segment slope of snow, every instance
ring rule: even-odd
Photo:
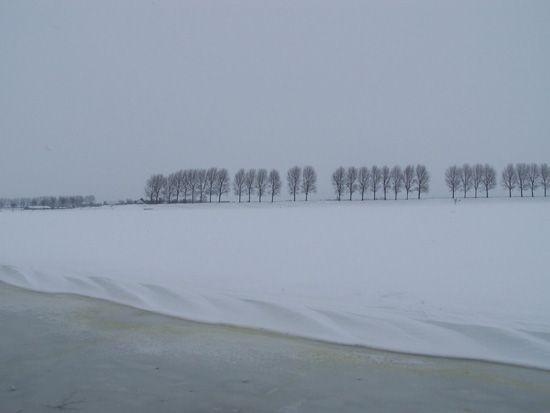
[[[156,206],[151,209],[140,206],[58,211],[1,211],[0,216],[0,280],[20,287],[47,292],[67,292],[100,298],[198,321],[252,327],[328,341],[422,354],[489,360],[550,369],[550,280],[548,269],[550,201],[538,199],[492,199],[462,200],[456,205],[450,200],[229,204]]]

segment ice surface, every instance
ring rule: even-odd
[[[489,360],[550,369],[550,312],[548,262],[550,224],[548,199],[529,199],[491,199],[463,200],[456,205],[450,200],[226,204],[164,205],[145,210],[142,206],[56,211],[1,211],[0,216],[0,281],[37,291],[74,293],[108,300],[192,320],[256,328],[322,340],[420,354]]]
[[[0,411],[5,412],[50,412],[56,410],[129,413],[148,412],[312,412],[320,413],[345,412],[493,412],[506,413],[547,411],[550,404],[550,372],[483,362],[417,356],[323,343],[259,331],[196,323],[85,297],[66,294],[47,294],[28,291],[0,283]]]

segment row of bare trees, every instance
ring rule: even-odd
[[[212,196],[217,197],[218,202],[221,202],[222,196],[229,193],[231,187],[241,203],[243,197],[248,197],[248,202],[251,202],[252,195],[257,195],[259,203],[268,194],[273,202],[276,196],[280,195],[281,189],[283,184],[278,170],[274,169],[268,172],[265,168],[246,170],[242,168],[236,172],[231,186],[231,179],[227,169],[218,169],[213,167],[209,169],[193,169],[181,170],[166,176],[159,174],[154,174],[147,180],[144,192],[149,203],[174,202],[212,202]],[[313,167],[309,166],[302,168],[295,166],[287,171],[287,181],[289,192],[295,201],[298,193],[304,193],[307,201],[308,194],[317,191],[317,175]]]
[[[52,209],[63,208],[61,209],[73,208],[90,207],[95,205],[95,195],[89,195],[85,196],[77,195],[75,196],[47,196],[28,198],[13,198],[9,199],[5,198],[0,198],[0,209],[5,208],[18,209]]]
[[[282,181],[279,172],[275,169],[273,169],[268,173],[267,169],[262,168],[257,170],[255,169],[250,169],[246,171],[242,167],[235,175],[233,183],[233,191],[236,196],[238,196],[238,201],[241,202],[243,196],[248,196],[248,202],[251,202],[251,198],[253,194],[257,194],[260,203],[264,195],[269,194],[273,203],[275,196],[279,195],[282,187]]]
[[[259,202],[261,202],[262,196],[267,193],[271,196],[271,201],[274,202],[274,197],[280,194],[283,184],[278,170],[273,169],[268,173],[266,169],[250,169],[247,171],[240,169],[235,175],[233,183],[234,194],[238,197],[240,203],[243,196],[247,196],[250,203],[252,194],[257,194]],[[297,193],[304,193],[306,202],[310,193],[317,192],[317,175],[313,166],[307,166],[302,169],[298,166],[294,166],[287,171],[287,182],[289,194],[293,196],[295,202]]]
[[[465,199],[469,191],[474,190],[474,197],[477,198],[478,190],[483,189],[487,198],[489,197],[489,190],[494,189],[497,185],[497,174],[496,170],[493,166],[486,164],[476,164],[472,166],[467,163],[460,167],[456,165],[450,166],[445,173],[445,181],[454,199],[456,191],[461,191]],[[523,190],[530,190],[533,198],[536,189],[540,187],[544,188],[544,196],[546,197],[548,188],[550,184],[550,167],[545,163],[540,166],[534,163],[529,164],[521,163],[514,165],[510,163],[504,169],[501,174],[501,185],[507,190],[511,198],[512,192],[516,187],[520,189],[520,196],[523,197]]]
[[[489,198],[489,191],[497,186],[497,173],[495,168],[488,164],[477,164],[473,166],[466,163],[462,166],[452,165],[445,172],[445,182],[451,192],[453,199],[457,191],[463,191],[464,197],[465,199],[467,197],[467,193],[473,189],[475,198],[477,198],[479,189],[484,189],[486,197]]]
[[[512,191],[517,187],[520,191],[520,196],[523,197],[524,191],[530,190],[532,198],[534,196],[534,191],[540,187],[543,188],[545,198],[547,195],[547,191],[550,186],[550,169],[548,164],[544,163],[539,166],[535,163],[525,164],[527,163],[518,163],[514,166],[511,162],[503,169],[501,176],[501,183],[503,188],[507,189],[510,197],[512,196]]]
[[[209,168],[211,169],[194,169],[180,170],[166,176],[162,174],[153,174],[147,181],[144,191],[145,195],[150,203],[173,202],[188,202],[189,198],[191,202],[199,201],[203,202],[207,199],[211,202],[213,196],[218,198],[219,203],[223,195],[229,192],[230,184],[230,177],[227,169]]]
[[[399,191],[405,190],[406,194],[406,199],[409,199],[409,193],[416,191],[420,200],[421,194],[429,191],[429,187],[430,175],[425,166],[420,164],[416,166],[408,165],[403,169],[397,165],[390,169],[387,165],[380,167],[374,165],[370,169],[364,166],[359,168],[353,167],[344,168],[340,166],[332,175],[332,183],[339,202],[343,194],[348,193],[351,201],[355,192],[361,193],[361,200],[365,200],[365,195],[370,191],[373,195],[375,201],[377,192],[382,191],[384,200],[386,200],[388,192],[392,191],[394,195],[394,199],[397,200]]]

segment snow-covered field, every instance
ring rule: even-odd
[[[489,360],[550,369],[550,274],[548,268],[550,221],[550,199],[463,199],[455,205],[451,200],[280,203],[222,204],[104,207],[99,209],[0,212],[0,281],[37,291],[77,293],[198,321],[259,328],[316,339],[421,354]]]

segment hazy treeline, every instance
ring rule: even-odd
[[[218,202],[222,202],[222,197],[232,191],[238,198],[239,203],[245,198],[251,203],[252,195],[257,196],[260,203],[267,195],[273,203],[275,196],[280,195],[283,184],[279,171],[275,169],[269,170],[263,168],[246,170],[242,168],[237,171],[232,179],[226,168],[220,169],[213,167],[209,169],[189,169],[177,171],[166,176],[162,174],[154,174],[147,180],[144,191],[148,203],[212,202],[213,197]],[[295,201],[297,194],[301,193],[305,195],[306,202],[310,193],[317,192],[317,175],[314,168],[309,166],[302,168],[296,166],[289,169],[287,173],[287,188]]]
[[[232,178],[227,169],[213,167],[208,169],[192,169],[180,170],[166,176],[162,174],[154,174],[147,180],[144,190],[146,203],[163,203],[212,202],[212,199],[222,202],[223,196],[232,193],[238,197],[238,202],[246,201],[250,203],[253,197],[260,202],[267,197],[273,202],[276,196],[280,196],[284,184],[278,169],[239,169]],[[360,194],[361,200],[397,198],[402,191],[407,200],[412,192],[420,200],[421,194],[429,192],[431,176],[424,164],[401,166],[397,165],[391,168],[386,165],[382,166],[337,168],[331,176],[331,182],[338,202],[346,195],[352,200]],[[449,166],[445,172],[445,182],[453,198],[460,193],[465,199],[471,192],[476,199],[480,193],[489,198],[489,192],[500,184],[512,198],[513,191],[518,190],[522,198],[526,192],[534,197],[536,191],[540,188],[545,198],[550,184],[550,166],[546,163],[510,163],[502,171],[499,178],[496,170],[492,165],[479,163],[472,165],[466,163],[461,166],[455,165]],[[60,209],[89,207],[97,205],[95,195],[77,196],[45,196],[30,198],[0,198],[0,208],[39,209]],[[286,187],[294,202],[301,193],[307,202],[309,194],[317,192],[317,174],[313,166],[294,166],[286,172]],[[134,200],[128,199],[117,204],[133,204]]]
[[[89,195],[85,196],[78,195],[74,196],[47,196],[28,198],[13,198],[9,199],[3,198],[0,199],[0,208],[9,208],[13,209],[17,208],[24,209],[45,209],[68,208],[73,208],[90,207],[95,205],[95,195]]]
[[[492,166],[487,164],[476,164],[472,166],[467,163],[460,167],[456,165],[450,166],[445,173],[445,182],[451,193],[453,199],[456,192],[460,191],[466,199],[469,191],[474,190],[474,197],[477,198],[478,190],[483,190],[488,199],[490,190],[494,189],[497,185],[498,181],[496,169]],[[535,192],[539,187],[543,189],[545,198],[550,184],[550,167],[545,163],[539,165],[535,163],[518,163],[515,165],[510,163],[503,170],[500,177],[500,182],[503,188],[508,190],[509,197],[512,197],[512,191],[518,187],[522,198],[525,191],[530,191],[532,197],[534,197]]]
[[[415,192],[420,200],[421,193],[427,193],[429,190],[430,175],[425,166],[419,164],[416,166],[408,165],[403,169],[397,165],[391,168],[385,165],[381,167],[375,165],[369,168],[365,166],[359,168],[353,167],[344,168],[340,166],[332,175],[332,183],[336,195],[339,202],[344,194],[349,194],[349,200],[353,200],[353,194],[357,193],[361,194],[361,201],[370,193],[372,193],[372,199],[377,200],[377,193],[382,193],[385,201],[388,196],[388,192],[392,194],[396,201],[401,191],[405,191],[407,200],[411,192]]]

